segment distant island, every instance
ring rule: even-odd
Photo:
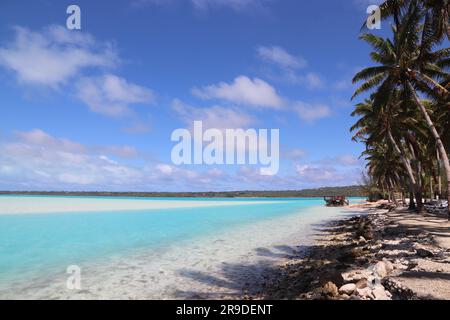
[[[313,189],[278,191],[240,191],[218,192],[106,192],[102,191],[96,192],[91,191],[87,192],[80,191],[76,192],[54,191],[0,191],[0,195],[37,195],[60,196],[92,196],[115,197],[153,197],[204,198],[251,198],[255,197],[260,198],[305,198],[331,196],[362,197],[367,196],[363,186],[343,186],[341,187],[326,187]]]

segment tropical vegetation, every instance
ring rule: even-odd
[[[353,140],[365,143],[365,150],[362,155],[367,161],[367,173],[365,179],[372,193],[378,193],[398,205],[398,199],[410,198],[409,207],[420,212],[424,211],[423,198],[446,198],[450,201],[450,165],[449,161],[450,143],[450,55],[449,0],[387,0],[379,6],[385,29],[390,23],[390,33],[387,38],[365,30],[360,38],[369,44],[372,50],[370,57],[374,65],[363,69],[354,76],[353,83],[359,83],[352,100],[364,95],[362,101],[357,104],[352,115],[359,118],[350,130],[354,133]]]

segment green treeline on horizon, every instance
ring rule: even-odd
[[[212,192],[106,192],[102,191],[96,192],[85,192],[81,191],[77,192],[51,191],[0,191],[0,195],[31,195],[66,196],[93,196],[116,197],[174,197],[213,198],[249,198],[253,197],[268,198],[301,198],[316,197],[335,196],[358,197],[365,197],[366,193],[363,187],[359,186],[345,186],[341,187],[327,187],[312,189],[281,191],[246,191]]]

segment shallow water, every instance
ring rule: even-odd
[[[106,201],[109,206],[122,206],[125,200],[128,204],[136,202],[151,201],[168,202],[167,210],[159,206],[154,209],[78,212],[74,206],[74,212],[29,214],[0,214],[0,298],[37,298],[50,299],[75,298],[118,299],[175,298],[194,297],[200,293],[212,297],[216,294],[231,294],[240,288],[232,284],[225,285],[227,277],[243,277],[247,279],[251,274],[244,275],[244,266],[249,264],[261,266],[286,254],[286,250],[273,254],[271,247],[285,245],[306,244],[310,241],[312,224],[340,214],[340,210],[323,208],[323,199],[254,199],[242,201],[234,199],[212,200],[161,199],[155,200],[131,199],[108,199],[96,198],[96,202]],[[66,288],[66,269],[70,264],[82,267],[82,291],[71,291]],[[33,197],[35,207],[53,200],[59,202],[67,200],[73,205],[73,200],[62,197]],[[0,211],[6,201],[30,201],[29,197],[0,197]],[[212,206],[194,206],[198,203],[211,201]],[[174,201],[185,205],[177,208],[170,207]],[[94,199],[77,198],[78,203]],[[255,278],[259,271],[253,268]]]

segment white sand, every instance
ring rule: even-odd
[[[17,284],[12,288],[0,290],[0,298],[7,299],[186,299],[205,299],[231,297],[241,297],[243,287],[248,283],[254,288],[263,282],[266,270],[283,261],[295,250],[300,250],[300,245],[309,245],[314,243],[314,225],[339,216],[350,214],[335,208],[313,207],[291,215],[242,226],[210,236],[188,241],[180,242],[173,246],[159,250],[146,250],[115,257],[108,260],[82,265],[82,291],[68,291],[65,284],[67,276],[64,272],[44,279],[40,278],[27,284]]]
[[[2,197],[0,199],[0,215],[11,214],[29,214],[52,213],[85,212],[119,211],[144,210],[153,210],[185,208],[228,206],[267,204],[282,203],[282,201],[207,201],[185,200],[175,200],[171,201],[165,200],[139,199],[120,199],[110,198],[106,199],[90,198],[52,197]]]

